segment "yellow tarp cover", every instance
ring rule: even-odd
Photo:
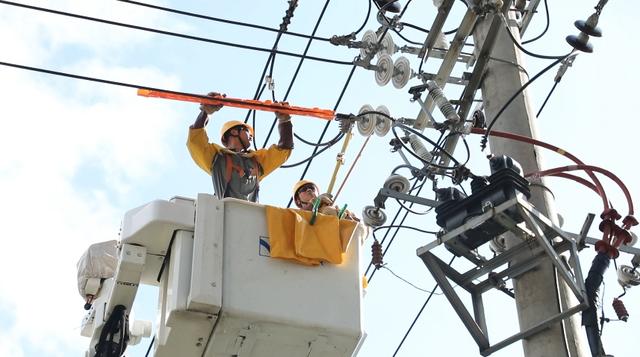
[[[311,211],[266,206],[266,213],[269,236],[271,257],[289,260],[306,265],[318,265],[322,262],[327,262],[335,264],[341,264],[343,260],[343,254],[348,246],[357,222],[346,220],[341,220],[334,216],[318,214],[314,225],[309,224],[312,215]]]

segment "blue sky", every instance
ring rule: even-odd
[[[0,66],[0,101],[3,111],[0,123],[0,194],[3,198],[5,255],[0,261],[0,356],[79,356],[90,342],[79,336],[83,302],[76,290],[76,261],[89,244],[116,238],[123,213],[152,200],[212,191],[210,179],[192,163],[185,146],[187,128],[197,113],[197,105],[137,97],[135,90],[62,78]],[[87,22],[0,4],[0,38],[3,44],[1,61],[192,93],[216,91],[240,98],[252,98],[268,54]],[[628,63],[640,54],[628,41],[640,5],[634,2],[610,1],[599,20],[605,36],[593,40],[594,54],[580,54],[557,88],[537,122],[540,139],[566,149],[586,162],[612,171],[626,183],[635,198],[640,190],[634,165],[639,152],[635,89],[640,75]],[[169,14],[116,1],[49,0],[23,3],[269,49],[273,43],[275,33]],[[377,272],[364,298],[365,329],[368,336],[359,356],[391,356],[427,296],[383,270]],[[434,296],[397,356],[422,356],[427,348],[434,355],[477,356],[477,347],[443,296]],[[371,203],[380,186],[402,158],[389,152],[390,135],[372,138],[338,200],[356,212]],[[295,105],[333,109],[351,67],[305,60],[288,100]],[[415,117],[420,110],[405,91],[418,80],[414,79],[403,89],[376,86],[372,72],[358,68],[337,111],[356,113],[363,104],[386,105],[394,117]],[[239,0],[219,3],[169,0],[149,3],[277,28],[287,6],[286,2]],[[550,3],[551,25],[546,36],[526,47],[533,52],[556,55],[569,52],[563,37],[577,33],[572,21],[589,17],[597,1],[568,0]],[[432,237],[406,230],[399,233],[385,260],[394,272],[418,286],[431,290],[434,282],[424,264],[415,256],[415,249],[431,241]],[[568,231],[577,232],[588,212],[599,214],[602,207],[596,195],[576,184],[557,179],[548,180]],[[322,37],[347,34],[357,29],[366,17],[366,0],[331,1],[317,33]],[[633,356],[632,333],[640,328],[633,311],[639,311],[638,292],[630,289],[624,300],[631,315],[630,321],[605,324],[603,337],[606,351],[617,356]],[[492,342],[516,333],[516,315],[512,302],[500,294],[488,294],[487,309]],[[262,182],[261,202],[274,205],[287,205],[291,187],[303,171],[300,167],[278,171]],[[288,29],[310,34],[324,1],[301,1]],[[274,67],[276,99],[282,99],[299,59],[278,55]],[[329,182],[339,145],[316,159],[306,175],[325,187]],[[430,1],[412,1],[403,20],[428,29],[437,11]],[[314,41],[309,54],[349,62],[359,51]],[[293,127],[301,137],[315,141],[325,122],[296,116]],[[530,97],[536,112],[553,84],[554,69],[531,86]],[[216,138],[220,124],[227,120],[244,118],[244,111],[226,107],[214,116],[207,130]],[[155,321],[153,289],[143,289],[136,316]],[[612,319],[611,299],[621,293],[613,268],[606,273],[605,312]],[[472,171],[487,174],[486,158],[478,149],[478,138],[470,137]],[[284,35],[279,49],[301,54],[307,40]],[[347,153],[338,185],[365,139],[356,133]],[[405,224],[435,230],[435,215],[409,216]],[[257,143],[262,144],[273,114],[257,113]],[[616,185],[603,179],[614,206],[626,213],[626,204]],[[551,152],[542,152],[545,169],[570,164]],[[537,15],[524,38],[531,38],[545,27],[544,13]],[[445,29],[456,28],[462,17],[463,3],[457,2]],[[526,56],[524,65],[532,76],[549,63]],[[290,163],[306,158],[312,149],[298,141]],[[519,343],[495,354],[495,356],[522,356]],[[419,42],[425,40],[422,33],[406,29],[402,35]],[[130,356],[144,356],[148,340],[131,350]],[[587,269],[593,256],[591,250],[581,253],[582,267]],[[423,68],[434,73],[439,62],[430,60]],[[453,85],[445,90],[450,99],[460,94]],[[332,124],[326,138],[336,136],[338,125]],[[372,15],[364,30],[378,27]],[[418,58],[405,53],[415,71]],[[630,256],[622,254],[618,264],[629,264]],[[390,202],[387,215],[395,214],[396,204]],[[394,35],[395,44],[403,46],[402,40]],[[441,249],[443,260],[451,257]],[[595,226],[589,235],[598,236]],[[464,149],[455,154],[464,158]]]

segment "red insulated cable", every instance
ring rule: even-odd
[[[489,134],[491,136],[495,136],[528,143],[548,149],[566,157],[579,165],[584,165],[584,163],[572,154],[558,147],[535,139],[520,135],[506,132],[491,130]],[[592,171],[588,170],[584,170],[592,180],[595,185],[596,191],[602,199],[604,210],[605,211],[609,209],[609,204],[607,196],[601,183]],[[479,134],[485,134],[487,130],[479,128],[472,128],[470,133]]]
[[[626,198],[628,205],[629,216],[632,216],[634,213],[633,204],[631,196],[626,186],[616,175],[605,169],[596,166],[588,165],[570,165],[568,166],[558,167],[546,170],[544,170],[532,173],[526,174],[525,177],[536,176],[546,176],[558,173],[564,173],[562,172],[581,170],[587,171],[587,170],[601,173],[608,177],[612,180],[620,187],[624,194]]]

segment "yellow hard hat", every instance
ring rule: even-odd
[[[292,195],[295,201],[297,191],[303,186],[307,184],[313,184],[318,190],[318,187],[316,183],[312,181],[308,180],[300,180],[293,186]]]
[[[249,125],[241,121],[236,120],[232,120],[227,122],[223,124],[220,130],[220,133],[221,141],[227,131],[234,127],[239,126],[243,126],[247,128],[252,136],[254,136],[254,132],[253,128]]]

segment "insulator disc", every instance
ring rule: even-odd
[[[410,183],[408,179],[401,175],[395,174],[388,177],[385,181],[383,187],[388,189],[394,191],[402,193],[407,193],[410,187]]]
[[[618,281],[621,286],[626,288],[634,286],[640,285],[640,271],[634,271],[632,267],[625,265],[621,265],[618,269],[617,273]]]
[[[376,120],[374,114],[366,114],[358,117],[357,123],[357,127],[360,134],[366,137],[372,135],[375,129],[376,124]],[[360,109],[359,113],[369,112],[374,110],[371,105],[365,104]]]
[[[391,121],[389,118],[379,114],[375,114],[376,122],[374,132],[379,136],[385,136],[389,131],[391,127]],[[390,112],[386,106],[381,105],[376,108],[377,113],[378,112],[384,113],[390,116]]]
[[[387,32],[381,42],[381,48],[379,52],[378,51],[378,56],[382,56],[384,54],[393,55],[396,51],[396,47],[393,40],[392,36]]]
[[[368,44],[373,44],[377,43],[377,36],[375,32],[371,30],[367,30],[363,35],[362,40],[363,43]],[[367,53],[369,52],[367,47],[360,49],[360,53],[361,57],[366,57]]]
[[[386,214],[382,210],[370,205],[363,208],[363,222],[367,225],[373,227],[377,227],[383,225],[386,220]]]
[[[376,83],[380,86],[384,86],[389,83],[389,82],[393,76],[393,61],[391,57],[387,54],[383,54],[379,56],[378,61],[376,65],[375,76]]]
[[[401,56],[396,59],[394,65],[394,69],[392,79],[393,86],[398,89],[403,88],[408,82],[411,77],[412,73],[409,60],[405,56]]]

